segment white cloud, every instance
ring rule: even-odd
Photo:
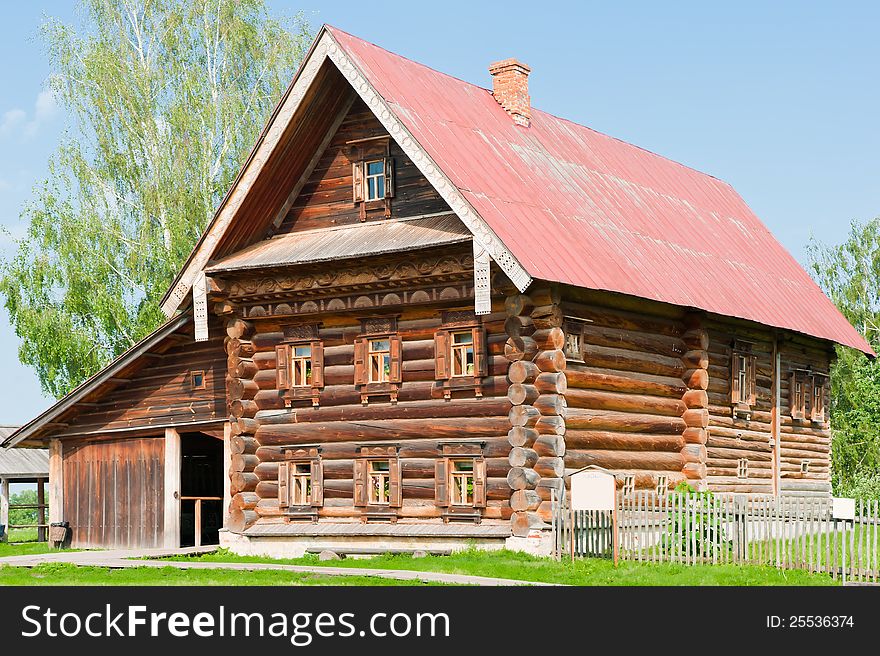
[[[20,108],[14,108],[7,111],[0,118],[0,137],[18,134],[24,139],[29,139],[37,135],[44,126],[54,120],[58,113],[58,107],[56,99],[51,89],[43,89],[38,94],[35,100],[32,115]]]
[[[53,93],[50,89],[42,89],[38,95],[35,102],[34,113],[34,118],[25,125],[24,133],[26,137],[34,137],[44,124],[49,122],[55,117],[58,112],[58,107],[57,102]]]
[[[4,113],[0,122],[0,135],[5,135],[11,133],[16,127],[22,123],[26,117],[26,112],[18,108],[14,108]]]

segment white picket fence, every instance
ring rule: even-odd
[[[781,568],[824,572],[853,581],[876,582],[880,579],[880,504],[876,501],[856,501],[855,521],[836,520],[831,516],[831,499],[788,496],[674,493],[663,496],[647,492],[637,492],[627,497],[618,496],[616,508],[619,558],[642,562],[673,562],[687,565],[701,563],[719,564],[730,563],[766,564]],[[612,514],[583,511],[571,512],[565,497],[554,502],[553,530],[557,557],[574,556],[611,557],[613,542]]]

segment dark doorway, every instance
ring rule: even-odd
[[[218,532],[222,525],[223,471],[223,440],[201,433],[181,434],[181,457],[180,508],[180,546],[213,545],[218,543],[220,537]],[[196,524],[200,524],[200,540],[196,540]]]

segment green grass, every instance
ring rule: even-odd
[[[13,542],[36,542],[38,537],[37,529],[33,528],[28,528],[24,529],[8,529],[8,541]]]
[[[390,586],[427,585],[421,582],[385,579],[363,576],[334,576],[282,571],[254,571],[250,572],[218,569],[204,570],[184,570],[171,567],[156,568],[144,567],[125,569],[112,569],[96,567],[79,567],[75,565],[52,563],[31,568],[0,566],[0,586],[22,585],[31,586],[37,585],[140,586],[227,586],[231,585],[272,586],[332,585],[339,586]]]
[[[387,555],[366,559],[348,559],[323,563],[314,556],[281,560],[257,557],[237,556],[224,549],[213,553],[196,556],[177,556],[173,560],[197,560],[203,562],[245,562],[278,563],[301,565],[323,565],[441,572],[573,585],[613,585],[636,586],[668,585],[681,586],[714,585],[736,586],[819,585],[837,585],[829,576],[797,571],[783,571],[769,566],[652,564],[623,561],[615,568],[609,560],[597,559],[579,559],[574,562],[565,560],[561,562],[506,550],[491,552],[472,550],[456,553],[450,556],[432,556],[417,559],[404,555]]]
[[[47,553],[51,550],[47,542],[34,542],[12,543],[0,542],[0,558],[10,556],[26,555]]]

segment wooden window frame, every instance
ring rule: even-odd
[[[747,480],[749,475],[749,462],[747,458],[740,458],[737,462],[737,474],[736,476],[738,480]]]
[[[324,502],[323,462],[319,447],[294,449],[285,452],[283,461],[278,464],[278,499],[280,508],[290,514],[307,514],[316,519],[316,508],[322,507]],[[298,476],[296,472],[297,467],[309,466],[310,495],[307,503],[294,503],[293,495],[294,479]]]
[[[435,461],[435,504],[443,509],[442,516],[445,522],[465,520],[480,523],[483,509],[487,507],[487,491],[488,487],[487,464],[484,456],[485,442],[479,443],[452,443],[440,445],[440,456]],[[472,502],[467,504],[452,503],[452,493],[454,482],[454,463],[468,461],[473,462],[472,477]]]
[[[635,493],[635,474],[623,474],[622,494],[624,498],[630,498],[634,497]]]
[[[798,421],[806,421],[807,417],[806,411],[807,405],[807,399],[811,397],[811,371],[800,369],[793,369],[790,376],[789,395],[790,415],[793,420]]]
[[[668,495],[668,475],[658,475],[657,485],[656,490],[657,495],[661,497]]]
[[[811,422],[819,424],[824,424],[827,418],[827,382],[829,378],[826,374],[820,373],[814,373],[811,378],[810,403],[810,416]]]
[[[362,405],[369,405],[370,397],[388,395],[392,404],[397,404],[398,390],[402,384],[403,352],[403,340],[397,329],[397,317],[379,317],[368,319],[362,319],[362,332],[354,341],[354,383],[360,393]],[[371,355],[370,346],[373,341],[389,340],[389,372],[387,381],[371,381]]]
[[[444,399],[450,400],[454,390],[473,390],[477,397],[482,396],[482,386],[484,378],[488,375],[488,362],[489,358],[486,332],[480,318],[471,311],[443,312],[443,325],[435,333],[435,379],[443,383]],[[470,332],[474,362],[472,374],[453,374],[456,348],[453,335]]]
[[[323,341],[316,337],[305,339],[290,339],[276,346],[276,387],[282,394],[286,407],[291,407],[293,401],[302,400],[310,400],[314,408],[320,406],[320,393],[324,386],[324,359],[323,355],[324,347]],[[307,385],[294,385],[294,363],[302,358],[295,358],[296,349],[306,346],[310,347],[311,372],[311,383]]]
[[[566,360],[571,362],[584,363],[585,359],[584,355],[585,345],[584,335],[586,326],[588,322],[584,320],[572,318],[566,318],[563,327],[565,335],[565,342],[563,346],[563,350]],[[575,354],[571,349],[570,338],[576,338],[578,351]]]
[[[390,337],[371,337],[367,339],[367,384],[383,384],[391,382],[391,341]],[[383,342],[387,342],[387,348],[378,349],[374,350],[374,344]],[[374,379],[374,369],[377,373]],[[386,369],[386,357],[387,359],[387,372]]]
[[[364,198],[365,202],[381,201],[385,199],[386,162],[386,158],[365,159],[363,163],[364,175]],[[379,173],[371,174],[369,170],[371,164],[381,164],[382,169]],[[375,184],[377,191],[377,195],[373,196],[370,195],[370,184],[371,180],[375,180]],[[378,187],[381,180],[382,190],[381,196],[378,193]]]
[[[403,497],[402,492],[403,484],[400,460],[397,447],[360,447],[354,462],[353,478],[354,482],[353,499],[355,507],[360,507],[390,515],[403,505]],[[371,464],[377,462],[388,462],[388,503],[374,503],[371,494]]]
[[[733,418],[750,419],[752,411],[756,403],[757,373],[757,359],[752,350],[753,344],[740,340],[735,340],[732,349],[730,363],[730,400]]]
[[[350,155],[352,162],[352,196],[353,204],[359,207],[359,217],[361,221],[366,221],[366,210],[384,208],[384,214],[386,218],[390,217],[392,208],[391,202],[395,194],[395,164],[394,159],[391,155],[391,135],[378,135],[376,136],[346,142],[353,147]],[[383,165],[383,186],[384,195],[380,198],[367,199],[368,185],[367,167],[369,163],[381,161]]]
[[[206,385],[205,370],[193,370],[190,373],[189,381],[190,379],[190,388],[193,390],[206,390]],[[196,384],[196,377],[200,377],[201,383]]]

